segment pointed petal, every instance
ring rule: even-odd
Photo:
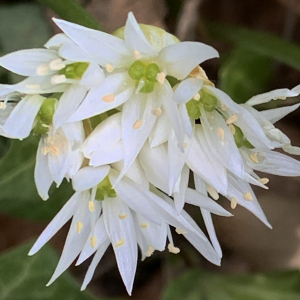
[[[174,93],[174,98],[173,96],[174,101],[178,104],[184,104],[191,100],[195,95],[199,92],[203,85],[203,80],[202,80],[195,78],[188,78],[179,83]]]
[[[181,173],[180,183],[178,192],[174,193],[174,198],[175,208],[178,214],[181,213],[185,203],[186,193],[188,185],[189,177],[189,168],[185,165]]]
[[[88,62],[92,60],[92,58],[81,48],[66,36],[64,35],[66,40],[59,48],[58,52],[61,57],[67,60],[77,62]],[[60,42],[62,41],[58,41],[56,42]]]
[[[58,50],[63,44],[68,43],[72,43],[72,40],[66,35],[62,33],[58,33],[48,40],[44,46],[45,48],[54,50]]]
[[[93,62],[91,62],[83,75],[81,80],[80,81],[80,85],[84,86],[86,88],[90,89],[90,88],[98,86],[104,80],[105,76],[103,71],[99,66],[99,65]]]

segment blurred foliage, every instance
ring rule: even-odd
[[[41,200],[37,193],[34,180],[34,171],[38,138],[33,136],[22,141],[14,140],[11,142],[11,146],[9,150],[0,161],[0,207],[1,211],[7,214],[33,220],[46,220],[52,218],[72,194],[72,189],[69,183],[64,182],[58,190],[54,186],[50,191],[51,200],[50,198],[47,202]],[[3,147],[9,147],[4,144]]]
[[[219,71],[219,85],[220,89],[227,93],[238,103],[244,103],[254,95],[265,92],[270,82],[272,76],[273,64],[272,59],[268,56],[259,54],[244,47],[239,47],[231,52],[229,56],[222,65]]]
[[[209,273],[198,270],[190,270],[183,275],[171,282],[167,287],[161,299],[166,300],[239,300],[300,300],[300,271],[289,271],[263,274],[231,275],[221,275]]]
[[[55,299],[72,300],[90,300],[97,299],[86,292],[81,292],[79,284],[66,272],[49,287],[44,286],[49,280],[54,270],[58,260],[58,256],[52,248],[47,245],[38,253],[32,257],[28,257],[27,255],[32,245],[32,241],[24,245],[4,254],[0,256],[0,282],[1,286],[0,291],[0,300],[51,300]]]

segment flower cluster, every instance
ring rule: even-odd
[[[94,254],[82,286],[83,290],[90,281],[95,269],[110,243],[114,250],[119,270],[127,290],[131,294],[137,262],[139,248],[143,259],[152,255],[154,251],[163,251],[167,245],[169,251],[176,254],[181,250],[174,245],[170,226],[174,227],[177,234],[182,234],[206,259],[219,266],[222,254],[210,215],[232,216],[216,202],[220,194],[230,200],[232,210],[238,204],[245,207],[271,228],[249,184],[267,188],[268,178],[260,178],[254,171],[286,176],[300,176],[300,162],[273,150],[278,147],[291,154],[300,154],[300,149],[291,145],[290,139],[272,124],[298,108],[299,104],[288,107],[272,109],[259,112],[252,106],[272,100],[298,96],[300,92],[299,86],[292,90],[282,89],[253,97],[245,104],[236,104],[228,95],[216,88],[199,65],[204,61],[218,56],[218,52],[211,47],[198,42],[180,42],[177,38],[161,29],[146,25],[139,25],[131,12],[125,25],[112,35],[90,29],[58,19],[53,19],[63,32],[54,36],[45,45],[45,49],[22,50],[0,57],[0,65],[13,72],[28,77],[16,85],[0,85],[0,134],[6,137],[21,140],[32,134],[40,136],[36,159],[35,180],[38,192],[42,199],[48,199],[48,191],[53,182],[59,186],[64,179],[71,180],[74,194],[46,228],[30,251],[30,255],[36,253],[66,222],[72,220],[61,258],[49,284],[65,271],[79,255],[78,265]],[[199,207],[205,223],[210,241],[184,209],[185,203]],[[195,188],[189,188],[189,181],[194,181]]]

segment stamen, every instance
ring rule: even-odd
[[[237,204],[238,203],[236,198],[234,197],[232,197],[231,200],[231,208],[234,209],[236,208]]]
[[[180,249],[179,248],[174,246],[174,245],[170,243],[168,246],[168,249],[170,253],[178,254],[180,251]]]
[[[247,201],[252,201],[253,199],[253,198],[250,192],[247,192],[243,194],[243,198]]]
[[[80,233],[83,227],[83,223],[79,221],[76,223],[76,230],[78,234]]]
[[[200,95],[198,92],[196,95],[195,93],[195,96],[193,98],[194,100],[199,101],[201,96]]]
[[[257,155],[257,153],[253,153],[249,155],[250,158],[253,162],[258,164],[259,162]]]
[[[123,246],[125,243],[125,239],[123,238],[119,240],[114,246],[116,248]]]
[[[186,148],[188,147],[188,143],[184,143],[183,145],[185,149]]]
[[[112,92],[111,94],[108,94],[102,97],[102,101],[106,103],[111,103],[115,100],[115,96]]]
[[[61,70],[67,66],[63,63],[62,59],[58,58],[53,60],[49,63],[49,64],[50,69],[53,70]]]
[[[232,134],[233,135],[234,135],[236,131],[234,126],[231,124],[227,127],[229,127],[230,131]]]
[[[110,64],[106,64],[106,68],[107,72],[111,73],[114,69],[112,65]]]
[[[227,119],[226,122],[228,125],[233,123],[237,121],[238,119],[239,118],[235,115],[233,115]]]
[[[141,128],[143,124],[143,120],[140,119],[135,122],[134,123],[132,126],[133,129],[137,129]]]
[[[166,73],[162,72],[161,72],[157,74],[156,78],[159,83],[162,84],[164,83],[166,77]]]
[[[95,248],[97,243],[97,239],[96,236],[92,236],[90,239],[90,241],[92,248]]]
[[[66,76],[62,74],[63,75],[55,75],[51,78],[51,82],[53,85],[62,83],[66,82]]]
[[[146,257],[149,257],[153,255],[151,254],[153,254],[155,250],[152,246],[148,246],[148,249],[146,253]]]
[[[26,84],[25,87],[31,89],[40,89],[40,85],[38,84]]]
[[[5,102],[0,102],[0,109],[2,110],[6,109],[7,106]]]
[[[279,99],[280,100],[286,100],[286,97],[284,96],[281,96],[273,98],[275,100]]]
[[[144,229],[148,228],[150,224],[148,223],[142,223],[141,222],[140,227]]]
[[[175,230],[177,234],[183,234],[188,233],[186,231],[180,228],[176,228],[176,230]]]
[[[120,212],[119,217],[121,220],[124,220],[129,216],[125,213],[121,213]]]
[[[223,103],[221,106],[221,110],[224,111],[225,111],[229,108]]]
[[[89,201],[88,204],[88,205],[90,212],[94,212],[95,208],[94,202],[93,201]]]
[[[135,59],[139,60],[141,57],[141,55],[139,51],[138,50],[134,50],[134,55]]]
[[[48,146],[44,146],[41,151],[42,151],[43,156],[44,155],[47,155],[49,153],[53,155],[54,156],[59,156],[60,152],[58,148],[59,147],[54,146],[56,145],[51,144]]]
[[[218,136],[223,140],[224,139],[224,135],[225,135],[224,131],[220,126],[217,130]]]
[[[215,200],[218,200],[219,199],[219,195],[218,193],[211,185],[207,184],[206,187],[207,191],[211,197]]]
[[[49,66],[46,64],[42,64],[38,66],[36,70],[36,74],[41,76],[46,75],[49,73]]]
[[[268,178],[263,178],[259,179],[259,182],[265,185],[266,184],[270,181],[269,180]]]
[[[155,116],[160,116],[162,112],[161,108],[157,108],[152,110],[151,109],[151,113]]]

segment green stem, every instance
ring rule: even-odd
[[[35,0],[52,9],[56,13],[65,20],[72,22],[94,29],[100,30],[102,31],[103,29],[96,19],[79,4],[77,0]]]

